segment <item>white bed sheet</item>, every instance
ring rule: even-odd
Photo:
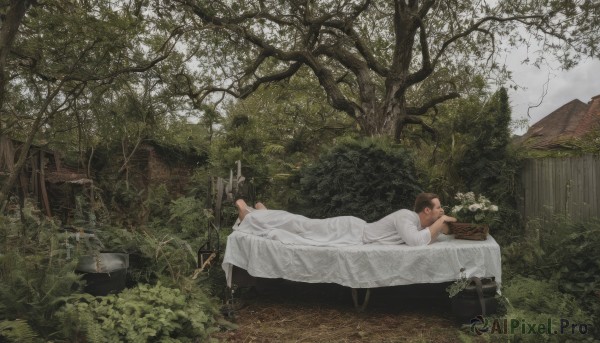
[[[404,285],[419,283],[437,283],[453,281],[460,277],[460,269],[464,267],[466,276],[495,277],[497,283],[501,283],[501,258],[500,247],[491,235],[484,241],[457,240],[452,236],[439,236],[437,241],[427,246],[413,247],[406,245],[378,245],[372,244],[342,247],[320,247],[300,245],[287,245],[280,242],[237,231],[234,231],[228,238],[222,266],[226,274],[228,287],[232,286],[233,265],[246,270],[251,276],[265,278],[281,278],[293,281],[313,283],[334,283],[353,288],[368,288]]]

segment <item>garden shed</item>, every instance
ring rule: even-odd
[[[151,139],[146,139],[130,149],[126,157],[116,152],[124,149],[112,149],[108,152],[98,152],[96,158],[95,169],[107,178],[116,180],[124,179],[138,190],[146,189],[153,186],[165,185],[169,192],[175,195],[185,194],[187,186],[195,168],[205,163],[207,159],[206,153],[197,151],[193,148],[165,144]]]
[[[74,207],[74,192],[91,191],[92,179],[84,172],[78,168],[65,164],[60,153],[38,145],[30,145],[27,160],[21,171],[14,189],[15,194],[19,197],[21,207],[25,198],[34,199],[47,216],[59,215],[65,219],[69,217]],[[15,170],[15,164],[24,142],[4,136],[0,136],[0,177],[4,179]]]

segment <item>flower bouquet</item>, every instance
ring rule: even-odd
[[[459,202],[451,209],[451,215],[457,218],[457,222],[453,223],[449,223],[450,233],[454,234],[456,239],[485,240],[489,231],[489,225],[497,219],[498,210],[498,206],[491,203],[491,201],[482,195],[477,195],[471,192],[465,193],[457,193],[455,199]]]

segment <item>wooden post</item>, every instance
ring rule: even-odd
[[[44,154],[43,150],[40,150],[39,155],[40,162],[39,160],[40,171],[39,184],[43,205],[46,211],[46,216],[51,217],[52,216],[46,188],[45,183],[46,183],[44,170],[45,166],[44,158]]]

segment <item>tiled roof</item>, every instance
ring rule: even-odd
[[[574,133],[576,137],[582,137],[587,134],[594,130],[599,128],[600,122],[600,95],[596,95],[588,104],[587,109],[583,117],[580,121],[578,126],[575,128]]]
[[[577,99],[574,99],[543,118],[530,127],[528,131],[522,136],[517,139],[517,143],[521,143],[528,147],[536,149],[546,149],[560,146],[561,142],[572,138],[579,137],[580,132],[584,132],[581,129],[578,131],[587,112],[588,105]]]

